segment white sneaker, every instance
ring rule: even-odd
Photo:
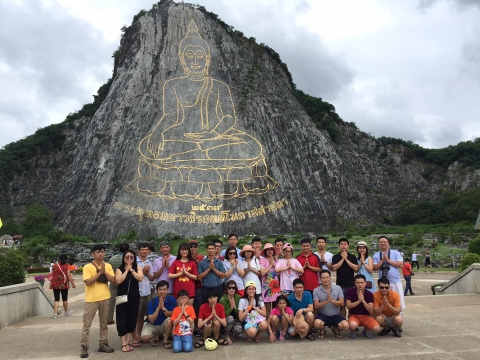
[[[65,312],[64,316],[69,316],[73,314],[73,311],[71,310],[69,310]]]
[[[53,319],[57,319],[57,315],[53,315]]]

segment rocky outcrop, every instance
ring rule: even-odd
[[[400,199],[433,198],[439,188],[446,185],[463,189],[480,183],[479,174],[468,174],[468,185],[457,179],[454,167],[447,176],[447,183],[427,181],[422,175],[426,165],[405,158],[401,147],[381,147],[376,139],[347,124],[341,125],[342,143],[334,144],[326,132],[318,130],[295,98],[287,75],[279,64],[258,45],[238,36],[233,36],[215,20],[196,9],[167,1],[149,11],[126,30],[116,57],[115,76],[107,96],[94,116],[77,120],[69,131],[61,152],[32,159],[34,165],[29,173],[16,177],[2,193],[1,207],[12,209],[35,197],[54,212],[56,226],[76,234],[87,234],[106,239],[135,229],[142,238],[161,235],[169,231],[186,235],[237,232],[278,233],[290,231],[320,231],[349,222],[360,224],[375,223],[392,214]],[[196,32],[208,44],[210,56],[206,64],[208,80],[198,86],[200,80],[184,80],[187,76],[179,57],[180,41]],[[181,136],[176,133],[167,138],[167,131],[159,135],[158,129],[169,121],[171,126],[185,126]],[[182,134],[205,132],[210,134],[214,130],[218,137],[200,141]],[[194,72],[196,64],[184,52],[185,66]],[[188,128],[201,124],[201,130]],[[189,146],[199,146],[190,152]]]

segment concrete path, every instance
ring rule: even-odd
[[[247,343],[241,338],[228,347],[220,346],[213,352],[206,351],[205,348],[196,349],[190,354],[175,354],[161,347],[154,348],[147,344],[129,353],[122,353],[115,326],[109,326],[109,343],[116,349],[113,354],[97,353],[98,335],[98,320],[94,320],[90,336],[90,358],[106,360],[120,359],[150,360],[174,357],[179,360],[184,359],[252,359],[259,358],[263,360],[274,359],[388,359],[400,360],[411,359],[451,359],[476,360],[480,358],[480,294],[452,295],[434,296],[430,294],[430,284],[453,277],[455,273],[432,274],[420,273],[415,276],[413,287],[416,295],[406,297],[406,303],[404,331],[401,338],[396,338],[390,334],[370,340],[360,336],[355,339],[337,339],[330,333],[322,340],[289,340],[282,342],[269,343],[265,334],[259,344]],[[81,285],[70,293],[70,304],[74,314],[69,317],[60,316],[56,319],[45,317],[37,317],[0,329],[0,359],[31,360],[78,359],[80,352],[80,336],[82,325],[83,294],[84,288],[80,276],[76,276],[76,283]]]

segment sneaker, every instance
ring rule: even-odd
[[[71,310],[69,310],[65,312],[64,316],[71,316],[73,313],[73,311]]]
[[[89,354],[88,356],[88,346],[85,345],[81,345],[81,353],[80,357],[83,358],[88,358]]]
[[[99,352],[111,353],[114,352],[114,349],[109,346],[107,341],[103,343],[100,343],[98,351]]]
[[[62,313],[62,309],[60,307],[57,311],[57,315],[60,315]]]
[[[389,328],[383,328],[378,334],[378,336],[384,336],[390,332],[392,330]]]
[[[111,325],[115,324],[115,321],[111,320],[109,321],[107,321],[107,325]]]
[[[57,315],[55,313],[53,316],[53,319],[57,319]]]
[[[394,328],[392,331],[395,337],[401,337],[401,334],[398,328]]]

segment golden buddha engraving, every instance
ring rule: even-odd
[[[191,19],[186,36],[179,43],[179,58],[184,70],[185,76],[166,80],[163,89],[163,115],[150,133],[140,141],[138,148],[140,155],[138,167],[138,177],[125,187],[129,192],[137,191],[145,196],[171,199],[207,201],[217,199],[229,199],[264,193],[277,187],[278,183],[269,176],[262,146],[255,138],[236,128],[236,116],[233,101],[229,87],[223,82],[208,76],[211,57],[209,45],[201,38],[195,22]]]

